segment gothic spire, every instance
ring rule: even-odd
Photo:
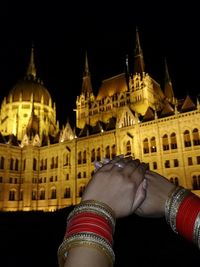
[[[165,73],[164,88],[164,93],[168,101],[172,103],[174,102],[174,94],[172,85],[170,76],[169,75],[167,63],[166,58],[165,61]]]
[[[34,47],[32,43],[31,56],[30,54],[30,59],[26,75],[27,77],[31,77],[35,79],[36,77],[36,69],[34,61]]]
[[[136,74],[137,73],[142,75],[144,71],[144,65],[143,52],[140,45],[140,42],[138,30],[136,27],[136,39],[135,48],[134,65],[134,74]]]
[[[83,75],[82,88],[82,93],[84,94],[88,94],[92,93],[92,87],[91,78],[89,70],[89,66],[88,61],[87,53],[86,51],[85,60],[85,66]]]

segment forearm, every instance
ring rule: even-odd
[[[83,201],[73,209],[71,213],[68,215],[67,222],[66,232],[63,241],[58,249],[58,257],[59,267],[72,267],[70,266],[83,267],[97,266],[108,267],[113,266],[115,258],[114,252],[112,247],[113,241],[113,235],[115,227],[115,216],[111,208],[105,204],[98,201],[90,200],[86,200],[88,201]]]
[[[75,267],[73,266],[80,267],[109,267],[112,265],[111,264],[108,257],[101,252],[94,248],[82,247],[77,247],[70,250],[67,258],[65,262],[64,267]]]

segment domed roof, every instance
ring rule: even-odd
[[[21,97],[21,101],[26,101],[41,102],[42,96],[45,105],[49,105],[49,100],[50,102],[51,97],[48,91],[44,86],[42,81],[38,78],[37,77],[36,73],[36,69],[34,61],[34,49],[32,46],[30,60],[25,78],[17,83],[11,90],[7,98],[7,101],[9,101],[11,96],[13,102],[19,102]]]
[[[45,105],[48,105],[51,98],[50,94],[47,89],[43,86],[42,82],[38,81],[39,80],[34,79],[34,77],[26,77],[28,78],[21,81],[20,81],[13,87],[9,93],[7,100],[9,101],[9,100],[12,94],[12,100],[13,102],[17,102],[20,101],[20,97],[21,97],[21,101],[26,101],[41,102],[41,99],[43,95],[43,100]]]

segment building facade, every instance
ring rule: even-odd
[[[102,81],[96,97],[93,92],[87,57],[86,54],[81,92],[76,101],[76,126],[73,130],[69,122],[61,130],[56,119],[56,105],[52,100],[50,94],[41,81],[37,76],[34,60],[34,51],[32,47],[30,62],[25,77],[14,86],[3,100],[0,111],[0,211],[24,211],[37,210],[52,211],[79,203],[84,189],[94,172],[93,162],[102,160],[105,156],[111,159],[120,154],[137,158],[148,164],[149,168],[165,176],[172,182],[190,189],[199,196],[200,194],[200,106],[198,98],[194,99],[188,95],[183,99],[177,99],[174,94],[172,84],[166,64],[164,89],[145,71],[143,55],[138,34],[136,30],[135,58],[133,70],[129,71],[128,60],[126,62],[126,72]]]

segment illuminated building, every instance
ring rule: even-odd
[[[6,211],[29,210],[39,210],[50,211],[79,203],[81,197],[85,187],[94,172],[93,160],[101,161],[103,157],[112,158],[119,154],[130,155],[148,164],[150,169],[160,173],[166,177],[172,182],[193,190],[200,196],[200,106],[198,98],[194,99],[188,95],[183,99],[176,99],[166,64],[164,89],[145,71],[143,53],[140,45],[138,32],[136,32],[135,59],[133,71],[129,73],[128,60],[126,61],[127,71],[103,81],[96,97],[93,92],[87,57],[86,55],[85,66],[81,91],[76,101],[76,128],[72,129],[68,122],[60,131],[58,121],[56,121],[56,108],[47,89],[37,75],[34,60],[34,51],[32,47],[30,62],[24,80],[17,83],[3,100],[0,111],[0,210]]]

